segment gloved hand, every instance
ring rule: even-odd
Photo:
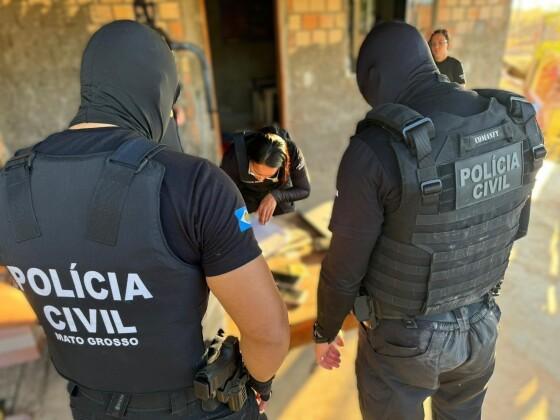
[[[248,385],[255,391],[258,405],[259,405],[259,411],[262,415],[266,409],[267,403],[271,396],[271,392],[272,384],[274,377],[265,382],[261,382],[249,375]]]

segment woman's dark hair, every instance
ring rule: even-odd
[[[258,130],[259,132],[267,134],[275,134],[288,141],[292,141],[290,135],[287,130],[284,129],[276,125],[272,125],[270,126],[265,126]]]
[[[432,39],[435,35],[440,34],[444,36],[447,42],[449,42],[449,34],[447,30],[448,29],[441,28],[440,29],[436,29],[431,35],[429,40],[428,43],[431,44]]]
[[[249,159],[259,164],[264,164],[270,167],[279,169],[279,179],[282,184],[286,183],[289,176],[290,160],[286,140],[279,135],[274,133],[264,132],[261,130],[256,132],[251,133],[246,136],[247,142],[247,155]]]

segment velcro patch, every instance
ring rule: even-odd
[[[511,128],[507,123],[502,125],[498,126],[475,133],[471,135],[462,137],[460,145],[462,154],[469,152],[477,148],[493,142],[506,140],[512,136]]]
[[[456,209],[473,205],[506,193],[521,186],[523,181],[523,144],[520,142],[491,152],[456,162],[455,167],[456,199]]]

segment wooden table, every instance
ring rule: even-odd
[[[307,275],[302,278],[298,284],[298,288],[306,290],[308,294],[306,301],[296,308],[288,311],[291,334],[290,348],[292,348],[312,342],[312,335],[313,325],[316,319],[317,295],[317,289],[319,278],[321,263],[325,253],[321,252],[314,252],[309,255],[294,261],[302,261],[307,267],[308,271]],[[345,320],[343,326],[344,330],[355,328],[359,325],[353,316],[349,315]],[[286,262],[285,260],[270,258],[267,261],[272,270]]]
[[[6,283],[0,283],[0,328],[30,325],[35,325],[37,321],[36,315],[27,301],[23,293],[18,289]]]

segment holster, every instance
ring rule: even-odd
[[[194,389],[195,396],[202,401],[202,408],[206,411],[215,411],[221,403],[227,404],[232,411],[240,411],[247,399],[246,384],[248,380],[248,376],[242,362],[239,346],[239,340],[232,336],[224,337],[224,330],[220,330],[204,354],[202,368],[195,374]]]

